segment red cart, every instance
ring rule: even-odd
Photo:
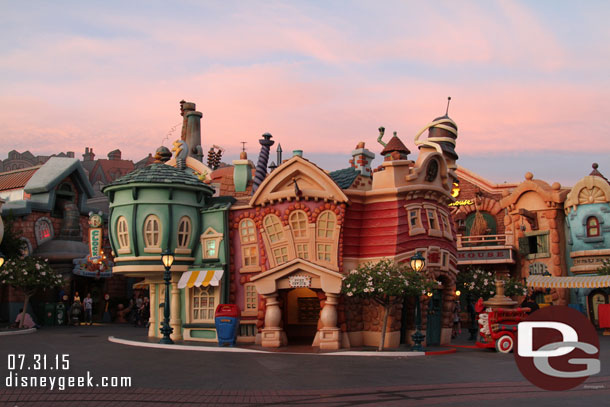
[[[513,350],[515,338],[518,323],[524,320],[528,315],[530,308],[503,309],[502,308],[480,313],[478,321],[479,327],[479,341],[476,342],[476,346],[480,348],[494,348],[501,353],[508,353]]]

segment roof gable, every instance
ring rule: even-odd
[[[285,162],[270,174],[268,174],[255,193],[250,201],[250,206],[259,205],[263,205],[276,201],[311,198],[337,202],[347,202],[348,198],[328,174],[314,164],[299,156],[295,156]]]
[[[25,192],[33,195],[39,193],[44,193],[49,192],[67,177],[72,175],[75,179],[76,183],[89,199],[95,194],[86,174],[79,161],[75,158],[55,157],[51,157],[29,180],[25,186]]]

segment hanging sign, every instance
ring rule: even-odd
[[[307,288],[311,287],[311,278],[310,276],[300,275],[292,275],[294,276],[289,276],[288,279],[290,287],[295,288],[307,287]]]
[[[89,228],[89,261],[96,262],[102,258],[102,228]]]
[[[90,227],[89,230],[89,260],[92,262],[96,262],[102,259],[102,230],[101,226],[103,221],[101,215],[91,212],[90,211],[88,223]]]

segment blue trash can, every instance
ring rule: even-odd
[[[219,347],[227,344],[230,346],[235,346],[238,327],[239,329],[239,319],[240,311],[236,304],[219,304],[216,309],[215,314],[215,323]]]

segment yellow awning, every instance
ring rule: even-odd
[[[597,288],[610,287],[610,276],[605,275],[601,276],[576,276],[560,277],[552,276],[532,275],[527,278],[527,287],[534,288]]]
[[[197,270],[185,272],[182,275],[178,283],[178,288],[186,288],[199,287],[201,286],[206,287],[209,285],[218,286],[221,279],[223,275],[223,269],[216,270]]]

